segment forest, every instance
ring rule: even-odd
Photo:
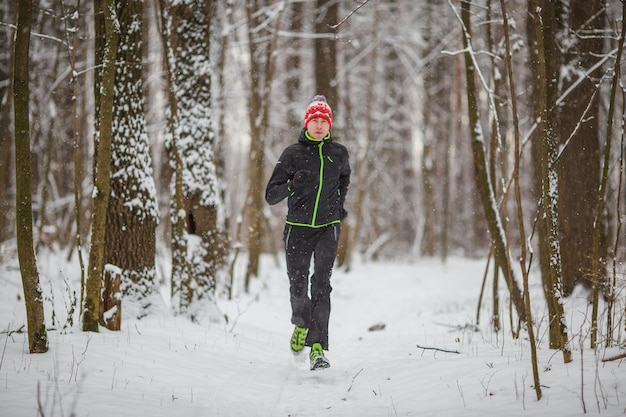
[[[150,315],[151,299],[167,280],[173,312],[194,319],[210,300],[246,290],[259,273],[259,256],[280,253],[285,208],[268,206],[263,199],[266,181],[283,148],[296,140],[307,104],[315,94],[324,94],[333,110],[333,137],[349,149],[352,174],[336,267],[349,271],[354,259],[384,260],[462,257],[488,259],[494,266],[490,280],[494,313],[508,308],[510,317],[490,317],[496,332],[506,319],[533,338],[527,276],[540,273],[549,314],[550,348],[561,350],[565,361],[571,360],[563,301],[579,285],[589,291],[591,346],[624,344],[625,324],[625,148],[624,5],[623,0],[476,0],[93,0],[20,0],[0,3],[0,207],[0,263],[18,257],[28,315],[29,350],[34,354],[48,349],[36,254],[44,249],[64,254],[82,273],[76,302],[82,330],[120,329],[114,303],[138,303],[142,315]],[[233,268],[244,259],[245,271]],[[507,299],[497,296],[505,287]]]

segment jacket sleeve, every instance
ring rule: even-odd
[[[275,167],[266,187],[265,196],[266,202],[271,205],[275,205],[289,196],[292,192],[290,188],[291,181],[293,174],[291,171],[287,162],[288,159],[286,150],[281,156]]]

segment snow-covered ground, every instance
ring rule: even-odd
[[[564,365],[561,353],[547,349],[546,314],[539,284],[533,283],[532,289],[539,350],[539,369],[543,398],[538,402],[533,385],[530,348],[525,336],[515,341],[511,336],[507,303],[501,307],[505,330],[495,334],[489,325],[491,297],[487,290],[479,324],[475,327],[478,298],[486,261],[454,258],[443,264],[434,258],[410,262],[357,263],[349,273],[337,269],[334,273],[330,335],[330,369],[310,372],[306,354],[294,358],[288,347],[291,330],[287,280],[283,265],[268,257],[263,259],[260,277],[253,282],[250,294],[239,294],[234,301],[219,300],[218,307],[227,320],[194,324],[163,309],[142,320],[131,319],[126,305],[121,332],[82,333],[76,317],[74,326],[64,331],[71,291],[78,289],[76,263],[66,264],[62,257],[40,255],[41,283],[48,296],[45,306],[50,327],[54,310],[55,330],[49,330],[50,349],[47,354],[29,355],[26,333],[14,332],[26,324],[18,263],[0,264],[0,349],[0,417],[63,416],[97,417],[126,416],[280,417],[327,416],[355,417],[410,416],[531,416],[624,415],[626,408],[626,361],[601,362],[602,358],[623,352],[619,349],[590,351],[586,325],[590,312],[582,290],[568,300],[567,307],[574,361]],[[54,300],[48,297],[54,288]]]

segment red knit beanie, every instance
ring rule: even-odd
[[[328,104],[324,95],[316,95],[311,102],[307,108],[305,113],[304,120],[304,126],[307,127],[308,123],[313,119],[317,118],[321,118],[325,120],[329,123],[329,127],[332,128],[332,110]]]

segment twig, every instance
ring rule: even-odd
[[[361,368],[353,377],[350,385],[347,391],[350,392],[352,388],[353,384],[355,380],[358,376],[363,370],[365,368]]]
[[[0,332],[0,333],[5,334],[6,334],[9,336],[10,336],[14,333],[16,333],[20,334],[24,332],[25,325],[24,324],[16,330],[11,330],[7,329],[7,331]]]
[[[462,388],[457,378],[457,388],[459,392],[463,402],[464,408],[465,409],[467,408],[463,392]]]
[[[362,7],[366,4],[367,4],[369,0],[365,0],[361,2],[360,2],[357,7],[350,12],[347,16],[338,23],[335,25],[329,25],[330,28],[334,30],[338,29],[341,25]]]
[[[418,345],[417,346],[416,344],[417,348],[425,350],[432,350],[439,351],[443,352],[450,353],[460,354],[460,352],[456,350],[450,350],[434,347],[426,347]]]
[[[4,358],[7,345],[8,339],[10,335],[7,329],[7,336],[5,340],[5,343],[3,348],[2,355],[0,359],[0,369],[1,369],[3,361]]]

